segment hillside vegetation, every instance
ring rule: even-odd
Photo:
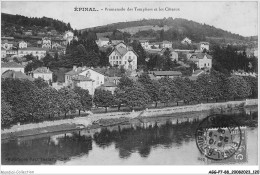
[[[58,34],[59,33],[63,33],[67,30],[71,30],[72,29],[69,22],[68,24],[67,24],[61,21],[54,19],[45,17],[39,18],[32,18],[20,15],[14,15],[3,13],[1,13],[1,28],[2,28],[1,32],[2,36],[13,36],[16,34],[22,34],[26,31],[28,30],[32,30],[32,34],[35,35],[39,32],[45,33],[52,30],[56,30]]]
[[[184,38],[184,37],[188,37],[194,41],[200,41],[204,40],[208,37],[229,38],[239,40],[246,40],[246,38],[240,35],[236,34],[205,24],[203,24],[189,20],[178,18],[172,19],[174,18],[166,18],[162,19],[151,19],[147,20],[145,19],[137,21],[123,22],[115,23],[107,25],[90,28],[82,29],[81,32],[86,31],[93,31],[99,33],[116,31],[114,30],[126,31],[130,30],[139,26],[146,26],[146,27],[146,30],[143,30],[130,33],[135,36],[142,37],[143,35],[147,37],[160,37],[160,39],[175,40],[180,40]],[[162,30],[151,32],[154,28],[162,28]],[[165,26],[168,30],[164,30]],[[151,26],[150,28],[147,26]]]

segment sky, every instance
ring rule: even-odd
[[[5,13],[22,15],[30,17],[42,17],[44,16],[60,20],[67,23],[70,22],[73,29],[80,29],[113,23],[131,21],[143,19],[158,19],[166,17],[178,18],[182,18],[211,25],[243,36],[253,36],[258,34],[258,5],[256,1],[237,1],[230,2],[226,1],[210,2],[202,1],[194,2],[188,2],[152,1],[147,2],[143,1],[123,1],[111,2],[107,1],[103,2],[71,1],[33,1],[1,1],[1,12]],[[75,8],[94,8],[98,11],[74,11]],[[124,8],[124,11],[107,11],[108,8]],[[146,8],[154,10],[152,11],[136,11],[135,7],[143,9]],[[154,11],[159,8],[164,11]],[[132,9],[132,11],[127,11],[128,7]],[[166,11],[166,8],[176,10],[170,10]]]

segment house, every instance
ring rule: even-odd
[[[196,54],[192,54],[190,58],[190,61],[194,62],[197,66],[199,69],[206,68],[210,69],[212,66],[212,57],[209,55],[205,53],[194,53]]]
[[[4,72],[1,77],[4,78],[11,78],[18,79],[22,79],[27,80],[25,79],[32,81],[34,80],[32,77],[28,76],[22,72],[20,71],[8,70]]]
[[[4,63],[6,62],[1,62],[1,74],[2,74],[8,70],[12,70],[17,72],[21,72],[24,73],[24,66],[15,62],[8,62]]]
[[[171,53],[169,55],[172,61],[178,61],[178,53],[176,52],[171,48],[164,48],[160,51],[160,55],[164,55],[165,51],[167,51],[167,50]]]
[[[84,89],[88,90],[90,95],[94,95],[95,87],[95,81],[90,78],[83,75],[76,75],[72,77],[71,80],[72,81],[71,86],[73,88],[77,86],[78,87],[82,87],[80,88]]]
[[[39,59],[41,59],[46,56],[46,49],[42,48],[34,47],[26,47],[28,48],[24,48],[18,49],[18,56],[21,57],[26,56],[24,55],[29,55],[31,54]]]
[[[49,38],[46,37],[42,38],[42,48],[51,49],[51,39]]]
[[[59,33],[55,30],[52,30],[50,31],[52,36],[55,36]]]
[[[172,48],[172,42],[167,41],[163,41],[160,45],[161,48]]]
[[[1,58],[5,58],[6,56],[6,49],[2,47],[1,48]]]
[[[99,87],[98,88],[103,90],[110,91],[113,95],[115,92],[115,88],[116,90],[117,86],[115,83],[107,81],[108,82],[106,82]]]
[[[191,44],[191,40],[190,39],[186,37],[187,38],[185,38],[180,42],[183,44]]]
[[[12,49],[13,48],[13,44],[15,44],[11,41],[5,40],[1,40],[1,47],[2,47],[7,50]]]
[[[178,71],[151,71],[147,74],[152,78],[150,79],[159,79],[165,77],[172,78],[181,77],[182,75],[182,73]]]
[[[141,45],[144,49],[151,49],[151,45],[150,45],[148,40],[139,40],[139,41]]]
[[[24,41],[20,41],[18,45],[18,48],[27,48],[27,43]]]
[[[105,83],[100,86],[99,88],[103,90],[110,91],[113,95],[115,91],[115,89],[116,89],[120,79],[122,78],[120,77],[106,77],[105,79]]]
[[[97,87],[102,85],[103,83],[104,85],[104,80],[105,76],[99,72],[94,70],[95,69],[84,67],[79,67],[73,66],[73,69],[65,74],[65,82],[66,86],[72,85],[76,83],[76,85],[77,85],[84,89],[88,89],[90,93],[94,94],[94,91]],[[93,87],[90,88],[90,82],[85,82],[86,81],[90,81],[94,82],[92,84]],[[77,78],[72,78],[75,77]],[[83,80],[84,82],[82,82]]]
[[[119,43],[119,44],[115,46],[111,53],[108,55],[109,59],[109,63],[113,66],[118,65],[118,66],[122,66],[126,69],[131,70],[136,70],[137,68],[137,59],[138,55],[137,54],[132,48],[127,46],[127,45],[123,43]]]
[[[36,79],[37,78],[41,78],[45,80],[47,83],[48,81],[48,83],[53,81],[53,72],[48,69],[50,68],[44,67],[40,67],[36,69],[37,70],[32,71],[32,77]]]
[[[160,42],[153,42],[155,43],[150,43],[149,46],[150,49],[159,49],[161,44]]]
[[[24,35],[28,36],[32,36],[32,32],[33,31],[29,30],[25,32],[24,31]]]
[[[109,39],[104,37],[105,38],[99,38],[96,42],[99,47],[108,46],[109,44]]]
[[[205,49],[208,51],[209,49],[209,43],[207,42],[200,42],[199,45],[199,50],[202,51]]]
[[[14,49],[9,49],[11,50],[6,50],[6,55],[9,56],[13,56],[18,54],[18,51]]]
[[[66,41],[66,45],[69,44],[71,44],[69,43],[73,40],[74,34],[74,33],[70,31],[66,31],[63,37]]]
[[[62,47],[59,43],[55,42],[56,43],[53,43],[51,47],[53,47],[51,48],[56,50]]]

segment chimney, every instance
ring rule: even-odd
[[[12,74],[13,79],[17,78],[15,76],[15,72],[13,70],[13,76]]]
[[[76,70],[77,68],[78,67],[74,65],[73,68],[73,70]]]

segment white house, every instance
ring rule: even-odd
[[[24,55],[29,55],[31,54],[39,59],[41,59],[46,56],[46,49],[42,48],[34,47],[28,47],[26,48],[22,48],[18,50],[18,56],[21,57],[26,56]]]
[[[98,72],[91,68],[83,67],[79,67],[73,66],[73,69],[65,74],[65,82],[66,86],[73,85],[77,84],[76,85],[84,89],[88,89],[91,94],[93,91],[93,94],[90,95],[92,95],[94,94],[94,90],[98,87],[105,83],[104,82],[105,76],[101,73]],[[89,83],[92,81],[93,83]],[[91,84],[91,86],[89,85]]]
[[[14,49],[8,49],[10,50],[6,50],[6,55],[9,56],[14,56],[18,54],[18,51]]]
[[[209,43],[207,42],[200,42],[199,45],[199,50],[203,51],[205,48],[208,52],[209,48]]]
[[[205,53],[196,53],[198,54],[193,54],[190,59],[190,61],[194,62],[197,66],[197,67],[201,69],[202,68],[209,68],[209,70],[212,66],[212,57],[209,55]]]
[[[149,41],[145,40],[139,40],[139,42],[140,42],[142,47],[145,49],[151,49],[151,44],[150,46]]]
[[[7,50],[14,48],[13,47],[13,42],[11,41],[6,40],[2,40],[1,43],[1,47],[2,47]]]
[[[71,44],[69,43],[73,40],[74,36],[74,33],[70,31],[66,31],[63,37],[66,41],[66,44]]]
[[[1,74],[2,74],[8,70],[12,70],[17,72],[21,72],[24,73],[24,66],[15,62],[1,62]]]
[[[167,41],[164,41],[160,44],[161,48],[172,48],[172,42]]]
[[[19,48],[27,48],[27,43],[24,41],[20,41],[18,45]]]
[[[36,79],[37,78],[41,78],[48,82],[52,82],[53,80],[53,72],[48,69],[50,68],[44,67],[40,67],[36,69],[37,70],[32,71],[32,77]]]
[[[109,44],[109,39],[107,38],[98,38],[100,39],[96,41],[96,42],[99,47],[108,46]]]
[[[109,55],[109,62],[112,66],[119,65],[117,66],[122,66],[126,69],[131,70],[136,70],[137,68],[137,58],[138,56],[133,49],[129,47],[123,43],[119,43],[119,44],[115,46],[113,50]]]
[[[178,61],[178,53],[173,50],[175,49],[169,48],[164,48],[160,51],[160,55],[164,55],[164,52],[168,50],[169,50],[170,54],[169,55],[172,61]]]
[[[51,39],[49,38],[46,37],[42,38],[42,48],[51,49]]]
[[[191,44],[191,40],[190,39],[186,37],[187,38],[185,38],[180,42],[183,44]]]

